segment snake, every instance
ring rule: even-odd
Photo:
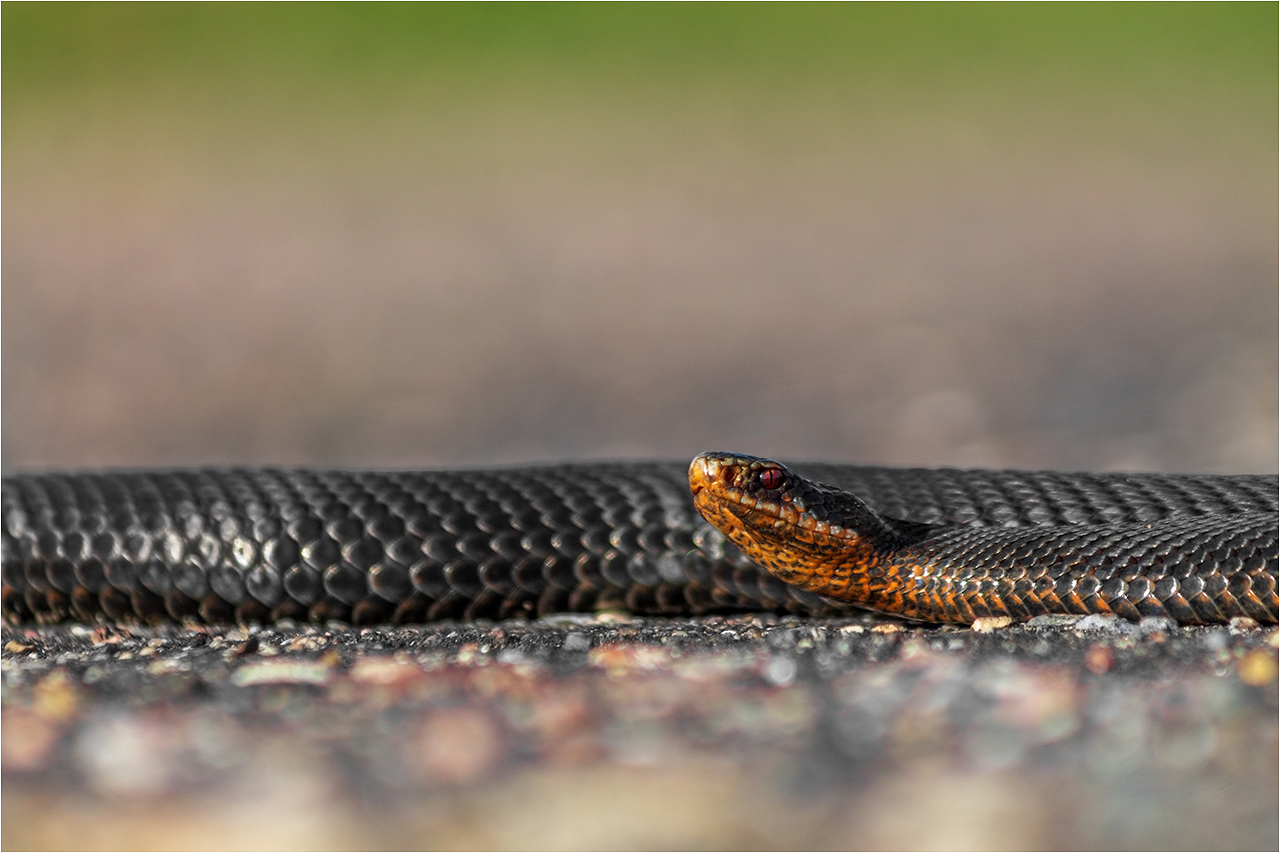
[[[971,623],[985,616],[1025,621],[1047,614],[1111,614],[1131,621],[1158,615],[1186,625],[1221,623],[1241,617],[1277,622],[1277,478],[1272,475],[1137,474],[866,466],[815,462],[786,464],[739,454],[703,453],[691,462],[604,462],[414,471],[241,468],[18,473],[3,477],[2,606],[5,623],[216,624],[280,621],[366,624],[537,618],[559,613],[619,610],[643,616],[690,616],[747,611],[829,616],[876,612],[924,623]]]

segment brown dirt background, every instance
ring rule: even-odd
[[[624,10],[416,11],[40,10],[4,10],[3,468],[230,463],[434,466],[606,457],[689,457],[704,449],[895,464],[1267,472],[1277,470],[1277,274],[1275,10],[1024,11]]]

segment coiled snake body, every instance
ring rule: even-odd
[[[3,480],[3,608],[6,621],[348,620],[359,623],[510,617],[617,608],[640,614],[695,614],[735,609],[827,614],[859,606],[929,621],[967,622],[988,614],[1025,619],[1046,612],[1113,612],[1130,619],[1164,614],[1184,623],[1222,622],[1236,616],[1277,621],[1277,479],[1273,476],[1150,475],[888,468],[819,464],[785,467],[748,457],[704,453],[690,468],[683,463],[597,463],[485,470],[396,472],[247,469],[18,475]]]

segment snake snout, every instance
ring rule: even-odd
[[[690,490],[695,495],[708,487],[722,487],[732,485],[737,457],[733,455],[719,452],[706,452],[698,455],[692,460],[689,471]]]

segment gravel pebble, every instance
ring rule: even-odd
[[[613,614],[546,620],[360,629],[283,624],[231,629],[41,627],[5,629],[0,675],[3,704],[3,843],[10,847],[103,847],[145,837],[150,846],[247,846],[460,847],[853,847],[1276,847],[1277,635],[1275,628],[1181,628],[1158,620],[1056,619],[971,631],[859,620],[809,620],[768,615],[648,620]]]

